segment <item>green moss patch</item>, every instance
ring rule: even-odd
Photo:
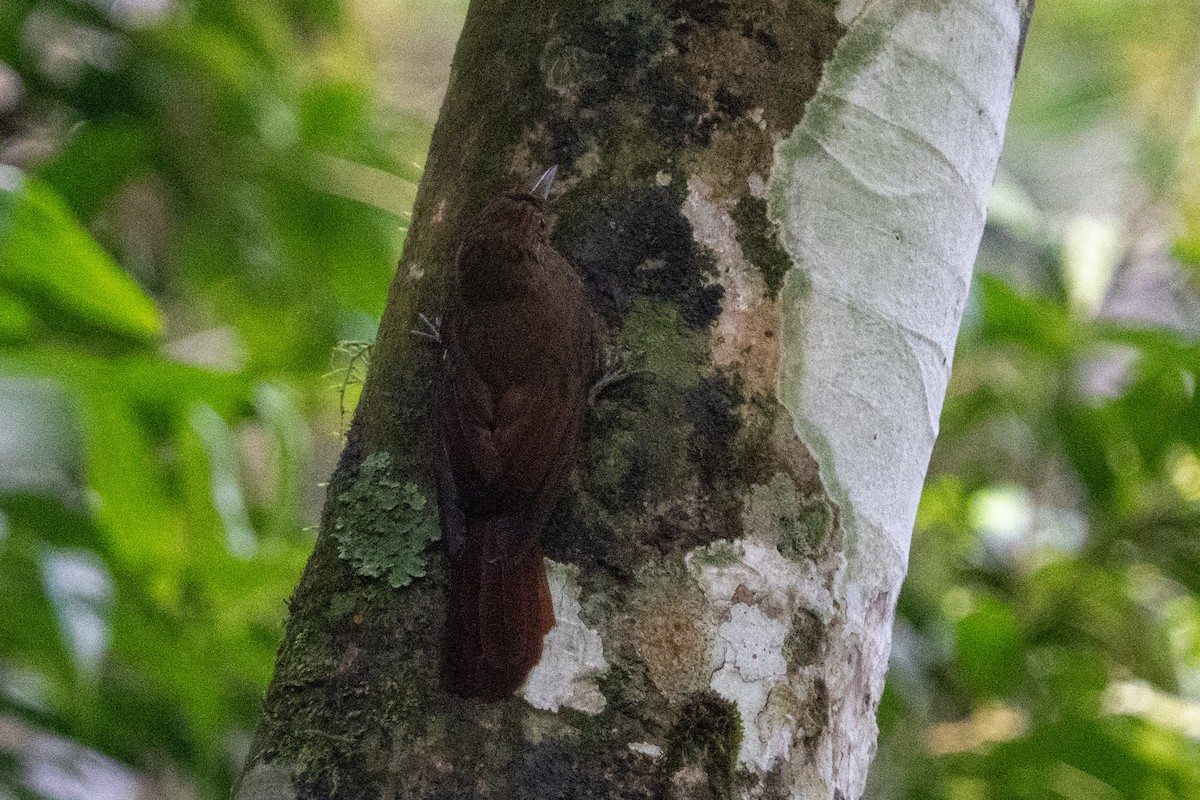
[[[792,265],[790,258],[779,242],[775,226],[768,214],[767,200],[745,195],[735,206],[732,216],[737,226],[737,238],[746,259],[760,271],[766,284],[769,297],[775,300],[783,283],[784,277]]]
[[[819,556],[823,545],[833,533],[835,516],[833,507],[827,500],[816,498],[804,500],[796,512],[780,519],[783,529],[783,538],[778,546],[783,557],[795,561],[813,560]]]
[[[722,539],[696,551],[691,562],[694,567],[703,567],[726,568],[739,564],[744,555],[744,549],[738,544]]]
[[[714,800],[728,800],[735,797],[737,756],[742,742],[743,730],[738,710],[733,703],[710,691],[694,695],[683,707],[668,736],[668,746],[663,768],[665,789],[669,787],[674,774],[689,766],[701,767],[707,777],[708,786]]]
[[[816,662],[824,647],[826,628],[818,616],[808,609],[799,608],[793,616],[789,631],[785,639],[783,651],[784,658],[789,664],[799,667],[812,665]]]
[[[629,354],[636,368],[676,387],[687,388],[699,382],[702,367],[708,363],[707,341],[703,335],[684,326],[678,309],[667,303],[642,298],[633,304],[616,336],[618,349]]]
[[[835,531],[836,513],[834,506],[826,499],[819,497],[801,497],[792,478],[781,472],[773,476],[768,484],[753,486],[743,516],[743,523],[748,533],[776,545],[782,555],[792,561],[810,561],[818,558]]]

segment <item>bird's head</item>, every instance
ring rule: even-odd
[[[544,209],[558,168],[552,165],[528,190],[512,190],[501,195],[488,204],[469,228],[458,256],[459,275],[462,287],[468,294],[477,286],[492,284],[489,291],[507,294],[506,288],[498,284],[513,284],[508,289],[519,291],[518,287],[527,283],[530,267],[541,257],[541,249],[549,243]]]

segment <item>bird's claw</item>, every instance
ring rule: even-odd
[[[423,313],[418,313],[418,317],[425,329],[415,328],[410,331],[412,335],[431,340],[439,345],[442,341],[441,329],[442,319],[439,315],[432,321]]]
[[[595,382],[589,390],[587,398],[589,407],[594,408],[599,395],[609,386],[627,379],[635,374],[645,370],[637,370],[631,371],[623,367],[619,367],[608,372]]]

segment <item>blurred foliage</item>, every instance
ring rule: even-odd
[[[0,730],[16,725],[19,752],[0,760],[0,797],[63,794],[79,766],[36,743],[69,741],[95,751],[134,771],[151,795],[227,797],[270,675],[288,596],[311,548],[311,525],[327,463],[314,466],[315,451],[337,449],[339,424],[337,381],[326,374],[338,340],[372,338],[400,248],[431,125],[423,115],[388,110],[375,100],[377,75],[360,21],[340,0],[160,1],[5,0],[0,10],[0,525]]]
[[[75,765],[36,749],[35,737],[57,736],[128,767],[159,796],[227,797],[270,672],[287,596],[312,544],[309,533],[344,406],[352,406],[398,251],[429,131],[428,112],[400,113],[394,65],[363,42],[395,50],[381,21],[395,9],[333,0],[93,0],[5,0],[0,14],[0,532],[0,746],[13,725],[29,734],[16,752],[0,752],[0,797],[54,795]],[[1038,5],[1017,88],[1002,168],[918,523],[895,632],[893,668],[880,712],[881,746],[871,798],[1200,798],[1200,314],[1194,297],[1200,253],[1200,149],[1195,92],[1200,6],[1181,0],[1065,0]],[[463,4],[421,0],[412,50],[428,61],[430,42],[453,41]]]
[[[880,712],[881,744],[868,795],[871,800],[1134,799],[1200,798],[1200,333],[1196,249],[1200,204],[1200,143],[1196,87],[1200,81],[1200,5],[1174,0],[1066,0],[1037,5],[1014,98],[1006,146],[912,546],[908,578],[899,601],[891,672]]]

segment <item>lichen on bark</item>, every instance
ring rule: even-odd
[[[339,545],[338,556],[350,562],[358,575],[369,577],[385,577],[391,587],[400,588],[425,575],[425,548],[441,537],[436,519],[424,493],[413,483],[402,483],[387,475],[392,458],[388,452],[379,452],[365,458],[351,487],[337,495],[332,532]]]

